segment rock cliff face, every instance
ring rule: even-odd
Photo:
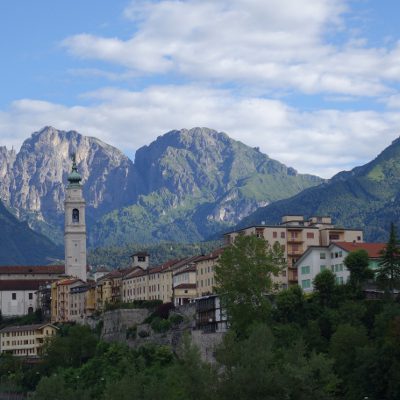
[[[105,215],[96,225],[93,230],[94,243],[121,243],[125,241],[153,242],[159,240],[195,241],[204,239],[227,226],[233,225],[259,207],[279,199],[286,198],[322,181],[319,177],[298,174],[295,170],[269,158],[258,150],[230,138],[224,133],[206,128],[194,128],[190,130],[171,131],[159,137],[148,146],[141,147],[136,153],[134,168],[137,199],[132,205]]]
[[[58,242],[62,242],[64,188],[71,165],[70,154],[76,153],[79,171],[83,177],[84,193],[87,203],[87,221],[90,244],[98,246],[107,243],[121,244],[129,242],[153,242],[159,240],[189,241],[203,239],[225,226],[232,225],[259,207],[274,201],[291,196],[306,188],[320,183],[321,179],[314,176],[302,175],[255,149],[229,138],[226,134],[205,128],[168,132],[150,144],[137,150],[134,164],[117,149],[91,137],[84,136],[74,131],[65,132],[49,127],[45,127],[25,141],[19,153],[0,147],[0,199],[15,212],[18,217],[29,221],[30,226],[46,234]]]
[[[83,178],[84,194],[87,201],[87,213],[89,222],[100,215],[119,207],[129,204],[132,197],[134,186],[131,182],[133,178],[133,163],[117,149],[102,142],[95,138],[84,136],[74,131],[67,132],[57,130],[51,127],[46,127],[35,133],[24,142],[19,153],[7,151],[4,147],[0,149],[0,195],[5,204],[12,208],[21,219],[28,219],[31,225],[47,234],[56,227],[56,235],[61,236],[62,218],[66,179],[71,167],[70,155],[75,152],[79,170]],[[54,239],[54,230],[51,235]]]

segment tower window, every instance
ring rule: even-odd
[[[72,222],[75,223],[79,223],[79,210],[77,209],[73,209],[72,212]]]

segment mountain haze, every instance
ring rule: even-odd
[[[259,209],[242,220],[237,228],[255,224],[260,224],[262,220],[268,223],[279,223],[283,214],[301,214],[306,216],[317,215],[331,215],[337,224],[348,227],[360,227],[364,229],[366,240],[375,241],[386,241],[390,221],[400,226],[400,139],[398,138],[372,161],[363,166],[357,167],[350,171],[340,172],[329,181],[318,186],[307,189],[291,198],[279,201]]]

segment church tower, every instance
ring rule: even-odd
[[[66,189],[65,204],[65,227],[64,234],[65,256],[65,271],[66,275],[78,278],[86,282],[87,278],[86,240],[85,207],[85,201],[83,197],[81,181],[82,179],[77,170],[75,154],[72,157],[73,163],[71,172],[68,177],[68,185]]]

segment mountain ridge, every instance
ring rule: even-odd
[[[390,222],[400,224],[400,138],[397,138],[385,149],[372,160],[364,165],[356,167],[349,171],[343,171],[333,176],[330,180],[319,185],[305,190],[292,197],[258,209],[240,222],[235,228],[240,228],[246,225],[251,225],[263,220],[269,223],[279,223],[282,215],[294,213],[307,216],[316,215],[331,215],[336,223],[342,226],[353,227],[365,227],[365,239],[371,241],[386,241]]]
[[[232,139],[226,134],[207,128],[194,128],[168,131],[149,144],[137,149],[134,163],[118,149],[96,138],[82,135],[75,131],[63,131],[47,126],[36,132],[26,139],[18,153],[11,153],[5,148],[0,149],[0,197],[18,217],[29,221],[30,226],[62,243],[63,203],[66,178],[71,166],[70,153],[76,153],[78,168],[83,178],[84,193],[87,203],[87,222],[90,234],[89,241],[90,245],[99,245],[133,241],[174,240],[199,241],[223,226],[232,225],[261,205],[292,195],[307,187],[320,183],[322,178],[300,174],[295,170],[240,142]]]

